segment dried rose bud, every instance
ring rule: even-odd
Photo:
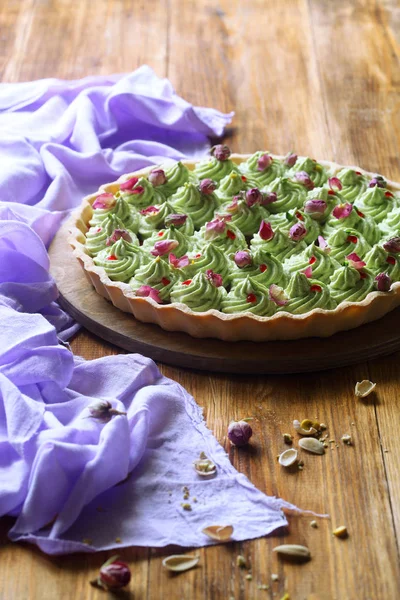
[[[163,169],[156,169],[152,171],[151,171],[148,177],[149,182],[155,187],[162,185],[166,183],[167,183],[167,178]]]
[[[91,417],[96,419],[103,423],[109,422],[114,415],[125,415],[128,413],[119,411],[113,408],[111,403],[108,401],[100,401],[95,404],[91,405],[88,407]]]
[[[339,178],[335,177],[331,177],[330,179],[329,177],[328,184],[329,186],[332,191],[338,191],[342,190],[342,184]]]
[[[327,203],[323,200],[317,199],[307,200],[304,206],[304,212],[308,215],[315,220],[319,220],[324,214],[327,208]]]
[[[390,277],[385,273],[380,273],[375,277],[376,287],[378,291],[386,292],[390,290],[392,283],[392,281]]]
[[[271,240],[274,236],[274,232],[270,223],[263,220],[262,219],[259,229],[258,233],[261,239],[265,241],[267,241]]]
[[[387,185],[385,180],[382,176],[378,175],[377,175],[371,179],[369,183],[368,187],[375,187],[386,188],[386,184]]]
[[[98,587],[107,591],[118,590],[128,585],[131,579],[131,572],[129,566],[124,562],[117,560],[119,556],[113,556],[103,564],[100,569],[98,578],[90,583],[94,586]]]
[[[322,250],[328,253],[330,252],[330,249],[327,242],[323,236],[318,236],[318,240],[319,246]]]
[[[124,182],[120,184],[120,190],[123,191],[129,191],[137,184],[139,179],[137,177],[133,177]]]
[[[258,159],[257,164],[257,170],[260,171],[264,171],[268,169],[272,163],[273,159],[272,158],[269,154],[266,153],[261,155]]]
[[[363,269],[366,265],[366,263],[354,252],[346,256],[346,260],[348,261],[350,267],[352,267],[357,270],[359,271]]]
[[[130,234],[127,230],[121,229],[115,229],[113,233],[110,237],[107,238],[106,243],[107,246],[111,245],[117,241],[122,238],[123,239],[128,242],[132,242],[132,238]]]
[[[205,239],[210,240],[217,238],[220,234],[224,232],[226,225],[224,220],[220,218],[216,218],[206,224],[206,230],[204,235]]]
[[[214,271],[210,269],[209,268],[206,272],[206,277],[214,287],[221,287],[223,284],[223,279],[221,275],[216,273],[214,273]]]
[[[289,232],[289,236],[292,240],[297,242],[302,240],[307,234],[307,231],[303,223],[299,222],[298,222],[290,228]]]
[[[304,171],[300,171],[294,174],[294,176],[297,182],[301,183],[308,190],[312,190],[315,186],[308,173]]]
[[[200,181],[199,188],[202,194],[209,195],[213,193],[217,187],[217,184],[211,179],[207,178]]]
[[[185,224],[187,219],[187,215],[185,214],[171,214],[166,216],[164,222],[165,222],[165,226],[168,227],[172,225],[176,227],[177,227],[181,226]]]
[[[176,248],[179,244],[180,243],[176,240],[172,240],[166,239],[168,240],[163,240],[155,243],[153,248],[150,253],[154,256],[162,256],[169,253],[170,252]]]
[[[92,205],[93,210],[94,209],[109,209],[116,205],[116,198],[110,193],[103,193],[96,198]]]
[[[242,268],[248,266],[252,264],[252,258],[249,252],[244,250],[242,251],[243,250],[235,252],[234,261],[236,265],[240,268]]]
[[[276,192],[264,192],[263,195],[263,197],[260,203],[261,203],[262,206],[266,206],[273,203],[277,201],[277,196]]]
[[[141,214],[145,216],[149,215],[156,214],[158,213],[160,209],[158,207],[154,206],[150,206],[146,208],[139,211],[140,213]]]
[[[345,204],[336,205],[331,214],[337,219],[343,219],[348,217],[351,213],[353,209],[353,205],[349,203]]]
[[[148,297],[160,304],[162,304],[162,300],[157,289],[147,285],[144,285],[139,287],[136,291],[136,296],[141,297]]]
[[[213,156],[218,160],[220,161],[224,161],[228,160],[231,154],[231,152],[228,146],[226,145],[219,144],[214,146],[213,146],[210,151]]]
[[[302,271],[306,276],[307,278],[311,279],[312,277],[312,265],[309,265],[306,269]]]
[[[190,261],[187,255],[184,256],[179,259],[172,253],[170,253],[169,256],[169,263],[175,268],[182,268],[190,265]]]
[[[263,195],[259,189],[257,188],[252,188],[246,192],[245,198],[246,200],[246,204],[250,207],[251,207],[257,203],[261,203],[263,199]]]
[[[283,162],[284,162],[285,166],[289,167],[290,168],[294,166],[297,161],[298,155],[290,152],[290,153],[287,154]]]
[[[400,237],[395,237],[388,240],[388,241],[383,244],[383,248],[389,253],[394,254],[400,253]]]
[[[232,444],[236,446],[242,446],[247,444],[252,435],[252,429],[250,425],[244,420],[230,422],[228,429],[228,437]]]

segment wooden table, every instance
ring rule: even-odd
[[[194,104],[236,111],[229,143],[233,151],[251,152],[262,147],[281,154],[293,149],[301,154],[380,171],[392,179],[400,181],[400,67],[400,10],[396,0],[218,0],[152,0],[131,2],[122,0],[3,0],[0,4],[0,67],[3,81],[15,82],[45,77],[78,78],[88,75],[130,71],[147,62],[159,75],[169,77],[179,94]],[[398,384],[399,354],[372,362],[313,375],[271,376],[210,375],[161,366],[164,374],[180,382],[205,409],[208,425],[228,451],[234,465],[264,492],[331,516],[331,520],[319,521],[318,530],[310,527],[311,516],[290,516],[290,529],[262,540],[203,549],[199,568],[173,578],[161,569],[161,552],[134,548],[120,552],[132,567],[131,590],[121,597],[136,599],[209,600],[280,599],[287,590],[292,600],[394,600],[400,597],[399,547],[400,521],[399,411]],[[0,600],[102,599],[109,596],[91,587],[88,582],[108,554],[51,558],[32,547],[8,543],[6,533],[11,521],[2,520],[0,575]],[[328,425],[330,438],[334,439],[324,458],[307,456],[303,471],[289,474],[277,465],[276,454],[283,450],[282,434],[289,429],[293,418],[317,417]],[[255,416],[252,452],[229,448],[226,437],[227,422],[233,417]],[[282,542],[306,544],[312,550],[312,561],[302,566],[281,563],[271,549]],[[82,330],[72,344],[74,352],[89,359],[119,352]],[[367,378],[377,382],[377,394],[363,402],[354,397],[354,382]],[[251,567],[252,581],[236,565],[236,556],[243,553]],[[332,537],[332,528],[345,523],[351,536],[345,541]],[[351,433],[354,444],[348,447],[339,440],[344,433]],[[270,584],[270,590],[258,590],[258,584]],[[279,581],[271,583],[271,573],[279,574]]]

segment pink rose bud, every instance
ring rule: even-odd
[[[137,177],[133,177],[124,182],[120,184],[120,190],[123,191],[129,191],[137,184],[139,179]]]
[[[283,306],[287,304],[288,302],[288,298],[285,293],[283,289],[279,286],[275,284],[271,284],[269,288],[269,298],[278,306]]]
[[[392,283],[392,281],[390,277],[385,273],[380,273],[375,277],[376,287],[378,291],[386,292],[390,290]]]
[[[330,252],[330,249],[327,242],[323,236],[318,236],[319,247],[324,251],[326,252]]]
[[[383,244],[383,248],[389,253],[393,254],[397,254],[400,253],[400,237],[395,237],[388,240],[388,241]]]
[[[144,215],[144,216],[156,214],[158,213],[160,209],[158,207],[154,206],[150,206],[146,208],[141,210],[140,209],[140,214]]]
[[[106,243],[107,246],[110,246],[121,238],[128,242],[132,242],[132,238],[128,231],[123,229],[115,229],[113,233],[110,237],[107,238]]]
[[[176,248],[179,244],[180,243],[176,240],[168,240],[170,239],[159,241],[155,243],[153,248],[150,253],[154,256],[162,256],[169,253],[170,252]]]
[[[113,195],[114,194],[108,193],[103,193],[96,198],[92,205],[93,210],[94,209],[109,209],[115,206],[116,202],[116,200]]]
[[[378,175],[377,175],[371,179],[369,183],[369,187],[375,187],[386,188],[386,184],[387,185],[385,180],[382,176]]]
[[[315,187],[313,182],[308,174],[304,171],[300,171],[294,174],[294,176],[297,182],[301,183],[307,190],[311,190]]]
[[[274,233],[272,229],[271,225],[268,221],[268,223],[263,220],[262,219],[259,229],[258,233],[261,239],[265,241],[269,241],[270,240],[274,237]]]
[[[249,252],[247,251],[241,251],[243,250],[235,252],[234,261],[236,265],[240,268],[242,268],[248,266],[252,264],[252,258]]]
[[[166,183],[167,183],[167,178],[163,169],[156,169],[152,171],[151,171],[148,177],[149,182],[155,187],[162,185]]]
[[[343,186],[342,185],[341,180],[336,177],[332,177],[328,180],[328,184],[331,190],[334,191],[341,191]]]
[[[350,267],[352,267],[356,269],[357,270],[362,270],[366,265],[366,264],[355,252],[346,256],[346,260],[348,261]]]
[[[242,446],[246,445],[249,441],[253,433],[250,425],[244,420],[230,422],[228,429],[228,437],[231,443],[236,446]]]
[[[213,272],[213,270],[209,269],[206,272],[206,277],[214,287],[221,287],[223,284],[223,279],[221,275]]]
[[[226,145],[219,144],[211,148],[211,155],[213,155],[216,159],[220,161],[224,161],[228,160],[231,154],[231,152],[228,146]]]
[[[213,193],[217,187],[217,184],[211,179],[207,178],[200,181],[199,188],[201,193],[206,194],[204,195],[209,195]]]
[[[125,415],[128,413],[119,411],[113,408],[109,401],[100,401],[88,407],[91,417],[103,423],[109,422],[114,415]]]
[[[117,557],[113,557],[109,560],[100,568],[99,577],[94,583],[93,581],[92,584],[109,591],[120,589],[128,585],[131,579],[131,572],[128,565],[121,561],[116,560]]]
[[[288,153],[284,159],[284,165],[290,168],[294,166],[297,161],[298,155],[294,153]]]
[[[272,158],[269,154],[266,153],[261,155],[258,159],[257,164],[257,170],[260,171],[264,171],[268,169],[272,163],[273,159]]]
[[[257,203],[261,203],[262,199],[263,201],[263,196],[260,190],[256,188],[252,188],[246,192],[246,197],[245,195],[247,206],[251,207]]]
[[[159,291],[156,289],[152,287],[147,285],[144,285],[139,287],[136,291],[136,296],[141,297],[148,297],[160,304],[162,303],[162,301],[159,295]]]
[[[306,276],[308,279],[312,278],[312,267],[311,265],[306,268],[306,269],[302,271]]]
[[[223,233],[225,230],[226,225],[224,220],[220,218],[216,218],[206,224],[205,239],[210,240],[216,239],[219,235]]]
[[[187,219],[187,215],[183,214],[170,214],[165,217],[165,225],[166,227],[170,227],[172,225],[177,227],[181,226],[185,224]]]
[[[263,195],[263,197],[260,203],[261,203],[262,206],[266,206],[273,203],[277,201],[277,196],[276,192],[264,192]]]
[[[304,212],[314,219],[317,220],[323,216],[327,208],[327,203],[323,200],[315,199],[306,201],[304,208]]]
[[[179,259],[172,253],[170,253],[169,256],[169,263],[175,268],[182,268],[187,266],[191,263],[187,255],[184,256]]]
[[[351,213],[353,209],[353,208],[352,204],[348,203],[346,204],[342,204],[338,205],[333,209],[332,214],[336,219],[343,219],[348,217]]]
[[[306,235],[307,231],[303,223],[299,222],[298,222],[290,228],[289,232],[289,236],[292,240],[297,242],[302,240]]]

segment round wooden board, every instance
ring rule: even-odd
[[[322,370],[346,365],[388,354],[400,349],[400,307],[381,319],[350,331],[338,333],[329,338],[311,338],[291,341],[255,342],[224,342],[219,340],[194,338],[184,333],[166,332],[156,325],[139,322],[130,314],[122,312],[98,294],[88,281],[66,240],[67,226],[63,225],[53,240],[49,252],[51,263],[50,271],[56,282],[60,293],[59,302],[78,322],[90,331],[107,341],[131,352],[137,352],[163,363],[181,367],[219,372],[246,373],[293,373]]]

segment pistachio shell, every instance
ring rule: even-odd
[[[298,456],[298,452],[296,449],[292,448],[287,450],[286,450],[279,455],[279,460],[278,460],[281,465],[285,467],[288,467],[294,464],[297,460]]]
[[[199,556],[189,555],[172,555],[163,559],[162,564],[165,568],[171,571],[178,572],[183,572],[190,569],[194,567],[198,564],[199,560]]]
[[[229,525],[225,526],[219,525],[215,525],[204,528],[202,531],[202,533],[215,540],[222,541],[228,541],[231,537],[233,533],[233,527]]]
[[[333,535],[340,538],[344,539],[344,538],[348,537],[348,532],[346,526],[339,526],[333,531]]]
[[[299,440],[299,446],[303,449],[308,451],[312,453],[321,455],[325,453],[325,450],[323,444],[318,440],[314,438],[307,438],[307,437]]]
[[[291,557],[292,558],[296,558],[300,560],[307,560],[311,558],[310,550],[306,546],[291,544],[284,544],[286,545],[281,545],[274,548],[273,551],[283,556]]]
[[[201,456],[198,460],[194,461],[193,465],[195,469],[197,474],[202,477],[209,477],[215,475],[217,468],[215,464],[209,459],[204,455],[204,458]]]
[[[301,424],[298,420],[293,420],[293,425],[297,433],[304,436],[313,436],[317,434],[317,430],[313,427],[307,428],[309,429],[304,429]]]
[[[376,385],[376,383],[374,383],[368,380],[364,380],[356,383],[355,390],[355,395],[362,398],[366,397],[375,389]]]

